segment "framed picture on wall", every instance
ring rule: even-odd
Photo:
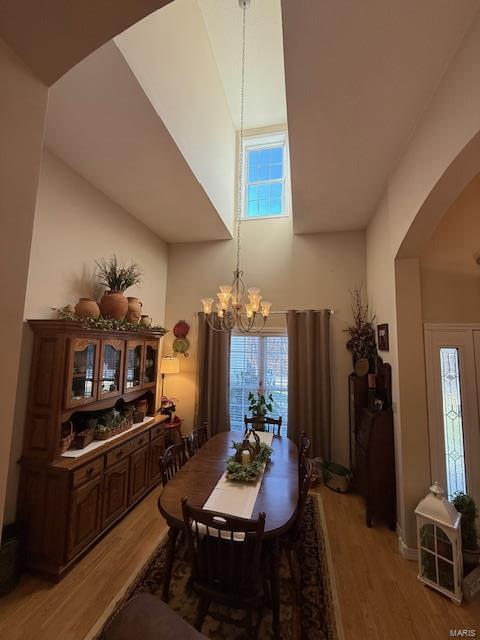
[[[389,333],[388,324],[377,324],[378,344],[378,351],[389,351]]]

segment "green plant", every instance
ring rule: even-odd
[[[169,331],[163,327],[158,325],[154,325],[147,327],[141,324],[136,324],[121,320],[116,320],[102,317],[96,318],[85,318],[76,316],[68,305],[66,307],[60,308],[51,307],[52,311],[55,311],[62,320],[79,322],[83,328],[108,332],[113,331],[133,331],[138,333],[147,332],[159,334],[163,336]]]
[[[272,413],[273,409],[274,400],[272,394],[266,396],[259,391],[256,395],[249,391],[248,397],[249,405],[249,410],[253,416],[265,416],[268,412]]]
[[[227,463],[227,477],[229,480],[244,481],[242,482],[254,481],[262,470],[263,465],[267,463],[272,454],[273,450],[270,446],[265,443],[260,443],[260,447],[256,457],[253,461],[248,464],[244,465],[239,462],[237,462],[234,455],[228,458]],[[232,442],[232,448],[238,451],[243,449],[243,442]]]
[[[142,272],[140,266],[134,263],[128,265],[120,263],[116,255],[114,255],[107,260],[104,258],[96,262],[97,270],[97,278],[100,283],[112,291],[119,292],[124,292],[130,287],[141,282]]]
[[[352,354],[354,362],[361,358],[367,358],[369,361],[377,355],[374,323],[376,318],[371,312],[367,303],[364,307],[362,299],[362,293],[360,288],[356,288],[351,292],[352,302],[352,312],[354,321],[353,325],[344,330],[350,337],[346,345],[347,348]]]
[[[478,536],[476,526],[476,519],[478,515],[476,504],[472,497],[462,492],[457,492],[454,496],[451,502],[456,509],[461,515],[461,523],[462,545],[463,549],[468,550],[474,550],[478,549]]]

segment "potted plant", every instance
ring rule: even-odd
[[[103,317],[118,320],[123,320],[129,308],[129,302],[124,293],[128,288],[141,282],[141,277],[142,273],[140,268],[136,263],[126,264],[121,264],[115,254],[109,260],[103,259],[96,261],[98,281],[108,289],[104,294],[100,302],[100,310]]]
[[[457,492],[453,498],[452,503],[457,510],[461,515],[461,523],[462,545],[463,559],[465,565],[478,565],[480,561],[480,551],[478,541],[478,535],[476,525],[476,519],[478,515],[476,504],[472,497],[462,492]]]
[[[375,319],[375,315],[371,313],[368,304],[364,306],[362,299],[361,290],[357,288],[352,291],[352,311],[354,324],[344,330],[350,336],[346,346],[352,355],[354,369],[358,375],[365,375],[369,370],[369,364],[373,361],[377,354],[374,323]]]
[[[270,394],[267,396],[260,391],[256,392],[256,394],[249,392],[248,396],[249,406],[249,410],[252,414],[252,416],[259,417],[265,417],[268,412],[272,413],[273,409],[274,400],[272,395]]]

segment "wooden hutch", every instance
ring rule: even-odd
[[[27,567],[57,579],[160,480],[159,460],[164,450],[164,431],[162,423],[167,417],[158,413],[160,402],[157,376],[160,335],[154,332],[109,332],[87,329],[77,322],[57,320],[29,320],[29,324],[34,333],[34,341],[19,490],[18,521],[26,526],[26,548],[25,558]],[[83,449],[68,450],[62,453],[61,440],[66,424],[73,426],[77,418],[85,418],[85,412],[105,410],[145,398],[148,404],[147,415],[143,421],[106,440],[95,440]]]

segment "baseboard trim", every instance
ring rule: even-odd
[[[408,547],[403,538],[403,533],[398,525],[397,526],[398,546],[400,554],[404,559],[411,561],[417,561],[418,555],[417,549],[415,548]]]

